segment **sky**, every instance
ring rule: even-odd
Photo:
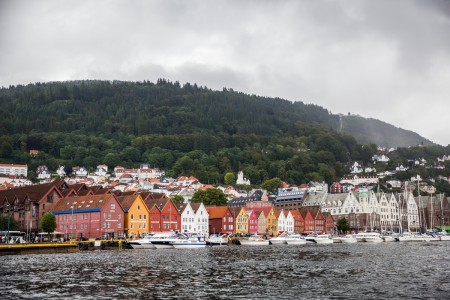
[[[159,1],[47,0],[26,1],[20,0],[0,0],[0,86],[6,86],[41,82],[91,79],[139,81],[149,80],[155,82],[159,78],[204,86],[219,91],[226,87],[241,92],[319,105],[333,113],[355,114],[384,121],[398,127],[413,131],[434,142],[444,146],[450,145],[449,121],[450,112],[450,1],[444,0],[379,0],[373,1],[365,0],[231,1],[163,0]]]

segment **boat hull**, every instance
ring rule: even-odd
[[[264,241],[245,241],[241,240],[240,243],[243,246],[264,246],[269,245],[269,241],[268,240]]]
[[[270,244],[276,245],[274,244],[287,244],[286,239],[271,239],[269,240]]]
[[[341,243],[349,244],[356,243],[357,243],[357,242],[356,238],[348,238],[342,237],[341,239]]]
[[[202,242],[204,243],[174,243],[172,244],[173,248],[178,249],[194,249],[205,248],[206,246],[206,242]]]

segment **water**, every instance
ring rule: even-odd
[[[11,256],[0,256],[0,299],[47,299],[51,298],[66,299],[300,299],[304,298],[313,299],[450,299],[450,264],[449,260],[450,242],[430,243],[390,243],[370,244],[366,243],[322,245],[276,245],[252,247],[236,246],[195,249],[99,251],[62,254]]]

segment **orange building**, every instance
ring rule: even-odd
[[[141,196],[137,194],[130,195],[120,196],[117,197],[124,210],[125,214],[124,230],[127,237],[134,238],[138,238],[144,233],[149,232],[148,219],[149,221],[149,211]]]

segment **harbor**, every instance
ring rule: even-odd
[[[2,299],[56,298],[111,299],[123,298],[150,299],[196,299],[200,298],[213,299],[284,299],[288,298],[337,299],[384,299],[388,298],[423,299],[445,299],[450,291],[450,284],[447,279],[450,275],[445,258],[450,250],[450,243],[439,242],[425,243],[366,243],[321,245],[310,243],[301,246],[289,245],[278,245],[247,247],[233,245],[220,247],[207,247],[199,249],[129,250],[81,251],[73,253],[1,256],[2,271],[0,277],[3,284]]]

